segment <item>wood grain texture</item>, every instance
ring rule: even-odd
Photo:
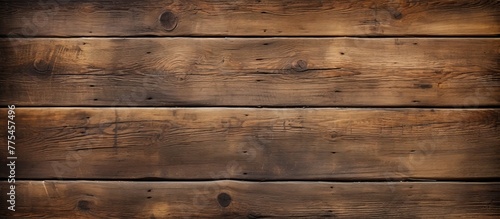
[[[500,31],[500,3],[496,0],[421,0],[417,1],[395,0],[372,0],[362,1],[346,0],[336,1],[332,0],[322,1],[297,0],[289,1],[259,0],[227,0],[217,1],[205,0],[187,1],[181,0],[113,1],[83,0],[77,1],[65,0],[49,1],[27,0],[23,1],[9,0],[1,0],[0,5],[0,34],[14,36],[147,36],[249,36],[359,36],[410,35],[498,35]]]
[[[16,212],[6,212],[7,218],[155,218],[326,218],[441,218],[498,218],[500,214],[500,184],[496,183],[339,183],[313,182],[248,182],[226,181],[200,182],[147,182],[57,181],[20,181],[16,186],[19,199],[16,200]],[[221,193],[225,193],[226,199],[218,198]],[[2,182],[2,187],[7,186],[6,182]]]
[[[15,104],[21,106],[391,106],[451,106],[455,107],[500,106],[500,100],[500,40],[487,38],[382,38],[361,39],[357,38],[158,38],[108,39],[84,38],[72,39],[20,39],[11,41],[6,39],[0,41],[1,62],[3,66],[0,70],[0,104]]]
[[[500,143],[499,127],[500,110],[496,109],[338,109],[332,108],[310,109],[190,108],[18,108],[16,112],[17,178],[32,179],[183,179],[306,180],[390,180],[437,179],[476,180],[499,177]],[[0,150],[1,163],[7,163],[7,150]],[[7,166],[0,165],[0,177],[7,178]],[[0,137],[6,140],[6,131],[2,131]],[[6,124],[5,118],[0,118],[0,124]],[[1,109],[0,115],[6,115],[5,109]]]

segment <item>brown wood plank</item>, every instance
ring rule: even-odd
[[[297,217],[304,218],[388,218],[498,218],[500,214],[500,183],[397,183],[393,182],[367,183],[290,182],[248,182],[226,181],[198,182],[134,182],[70,181],[21,181],[16,184],[16,212],[6,212],[7,218],[149,218],[293,218]],[[225,199],[218,198],[220,194],[226,194]],[[2,182],[2,187],[6,187],[8,183]]]
[[[178,0],[116,1],[82,0],[77,1],[65,0],[50,1],[28,0],[21,1],[13,0],[1,0],[0,5],[0,34],[14,36],[142,36],[146,35],[165,36],[191,36],[195,35],[218,36],[370,36],[397,35],[498,35],[500,31],[500,3],[496,0],[430,0],[414,1],[370,0],[364,1],[342,0],[311,1],[307,0],[282,1],[266,0],[223,0],[219,1],[203,0],[190,1]]]
[[[499,56],[500,39],[480,38],[374,38],[367,39],[347,38],[161,38],[107,39],[86,38],[70,39],[53,39],[42,39],[0,40],[0,47],[2,67],[0,71],[0,104],[14,104],[28,106],[348,106],[500,106],[500,73]]]
[[[311,109],[199,108],[18,108],[16,112],[17,178],[30,179],[137,179],[141,178],[190,179],[313,180],[381,180],[422,179],[479,179],[499,177],[500,143],[499,127],[500,109],[337,109],[333,108]],[[7,178],[7,165],[0,165],[0,177]],[[1,163],[7,163],[7,150],[0,150]],[[6,116],[0,116],[0,124],[6,124]],[[0,139],[7,139],[5,131],[0,131]],[[6,115],[6,109],[1,109],[0,115]],[[6,148],[6,142],[2,141],[0,147]]]

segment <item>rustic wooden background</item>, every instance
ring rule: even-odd
[[[7,105],[16,104],[16,212],[7,211],[6,200],[0,201],[2,218],[270,218],[317,218],[328,217],[351,218],[411,218],[500,217],[500,0],[338,0],[281,0],[150,0],[138,1],[116,0],[0,0],[0,139],[0,174],[3,197],[7,200]]]

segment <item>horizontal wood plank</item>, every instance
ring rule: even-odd
[[[500,106],[500,67],[498,63],[500,55],[500,39],[480,38],[374,38],[366,39],[348,38],[174,38],[98,39],[94,38],[53,39],[38,39],[0,40],[0,60],[3,64],[0,70],[0,104],[15,104],[25,106],[392,106],[455,106],[459,107]]]
[[[16,184],[16,212],[6,212],[7,218],[163,218],[297,218],[388,218],[498,218],[500,214],[500,183],[390,183],[386,182],[374,183],[285,182],[248,182],[226,181],[198,182],[128,182],[76,181],[21,181]],[[5,182],[1,182],[2,188],[9,185]]]
[[[500,3],[496,0],[429,0],[417,1],[369,0],[365,1],[343,0],[310,1],[306,0],[283,1],[265,0],[224,0],[218,1],[204,0],[190,1],[178,0],[116,1],[82,0],[77,1],[65,0],[50,1],[28,0],[21,1],[13,0],[1,0],[0,5],[0,34],[17,37],[46,36],[212,36],[357,36],[412,35],[498,35],[500,31]]]
[[[194,179],[308,180],[351,180],[474,179],[499,178],[500,142],[499,128],[500,118],[500,109],[342,109],[328,108],[314,109],[196,108],[18,108],[15,113],[16,131],[17,178],[32,179],[148,179],[152,178],[189,180]],[[7,165],[0,165],[0,177],[6,178],[9,171]],[[7,150],[0,150],[1,163],[7,163]],[[7,131],[0,131],[0,139],[6,139]],[[0,124],[7,124],[6,116],[1,116]],[[7,149],[6,141],[1,141],[0,146]],[[6,109],[1,109],[0,115],[7,115]]]

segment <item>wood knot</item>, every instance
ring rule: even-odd
[[[178,18],[177,17],[173,12],[169,11],[164,11],[166,12],[162,13],[159,19],[161,24],[165,30],[170,31],[174,30],[176,27],[178,22]]]
[[[422,83],[424,84],[416,84],[414,85],[418,88],[425,89],[429,89],[433,87],[433,86],[432,84],[428,84]]]
[[[308,65],[306,61],[302,60],[297,60],[299,61],[295,61],[292,65],[292,69],[298,72],[302,72],[308,70],[307,65]]]
[[[90,209],[90,202],[85,200],[81,200],[77,203],[79,204],[77,205],[79,210],[84,211],[89,211]]]
[[[220,206],[225,207],[229,206],[232,200],[230,195],[226,193],[220,193],[217,198],[217,200]]]
[[[36,59],[33,64],[33,66],[36,72],[41,73],[45,73],[49,72],[50,68],[50,64],[46,61],[42,59]]]
[[[393,19],[398,20],[399,20],[403,18],[403,14],[399,11],[396,9],[388,9],[388,13],[389,12]]]
[[[402,18],[403,16],[401,12],[397,11],[396,11],[392,13],[393,18],[397,20],[403,19]]]

